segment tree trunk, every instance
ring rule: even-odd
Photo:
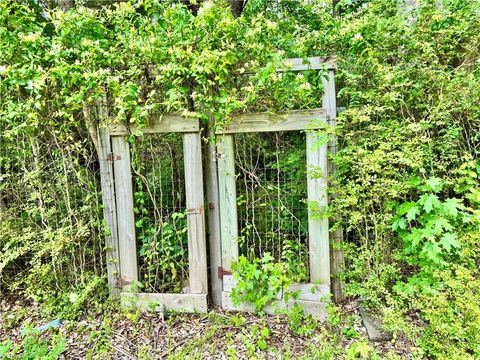
[[[235,18],[239,17],[241,14],[243,10],[246,3],[246,1],[244,0],[227,0],[230,5],[233,14]]]
[[[74,0],[59,0],[59,6],[61,10],[65,12],[67,11],[75,5]]]

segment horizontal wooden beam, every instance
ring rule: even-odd
[[[127,126],[124,124],[112,124],[109,128],[109,134],[113,136],[127,135],[139,131],[144,134],[159,133],[185,133],[198,132],[200,129],[199,120],[189,118],[176,114],[153,114],[151,117],[149,126],[139,128],[132,126]]]
[[[291,309],[295,303],[302,307],[306,315],[310,315],[317,320],[321,321],[325,321],[327,317],[326,302],[303,300],[300,299],[296,300],[290,299],[286,302],[283,300],[276,300],[264,308],[265,313],[270,314],[276,314],[286,309]],[[222,306],[224,309],[238,311],[255,312],[254,305],[246,303],[235,307],[231,298],[231,293],[224,291],[222,293]]]
[[[277,300],[281,300],[287,292],[291,293],[295,293],[298,295],[298,299],[301,300],[316,301],[321,302],[328,298],[330,291],[330,285],[327,283],[323,284],[303,283],[292,283],[288,288],[284,288],[277,293],[276,298]],[[226,292],[231,292],[235,286],[236,287],[238,282],[234,279],[232,275],[223,275],[223,290]]]
[[[298,58],[292,58],[286,59],[283,66],[276,69],[278,72],[289,71],[294,71],[317,70],[324,69],[329,70],[333,70],[337,69],[335,57],[330,56],[324,57],[318,57]]]
[[[216,134],[225,134],[242,133],[261,132],[294,131],[321,128],[327,120],[327,116],[324,109],[314,109],[312,110],[298,110],[276,113],[247,113],[234,115],[232,121],[222,129],[216,130]]]
[[[207,312],[207,294],[183,294],[161,293],[135,293],[121,292],[121,303],[125,306],[139,308],[145,310],[150,310],[159,312],[172,311],[172,310],[182,312]]]

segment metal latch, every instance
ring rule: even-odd
[[[109,162],[118,161],[116,160],[120,160],[123,158],[119,155],[117,155],[113,153],[109,153],[107,156],[106,160]]]
[[[187,209],[187,215],[198,214],[202,214],[204,211],[204,207],[202,206],[198,208],[191,208]]]
[[[222,276],[228,275],[232,275],[232,272],[223,268],[224,267],[219,266],[218,269],[218,278],[222,279],[224,277]]]

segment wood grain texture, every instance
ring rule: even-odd
[[[138,281],[137,254],[134,213],[133,196],[129,145],[123,136],[114,136],[112,139],[112,150],[116,158],[113,165],[114,171],[114,177],[117,219],[120,264],[121,284],[124,289],[129,287],[133,282]]]
[[[177,114],[153,114],[151,117],[149,126],[140,128],[133,127],[135,126],[128,127],[124,124],[114,124],[110,125],[109,130],[110,135],[115,136],[126,135],[138,132],[145,134],[158,133],[183,133],[198,132],[200,128],[199,121],[198,119],[190,119]]]
[[[340,279],[340,275],[343,271],[345,267],[345,263],[343,251],[341,248],[343,241],[343,229],[337,225],[334,231],[330,232],[330,255],[331,266],[331,289],[334,301],[338,303],[344,300],[344,284]],[[336,127],[336,117],[337,113],[335,84],[334,75],[334,71],[330,70],[327,78],[322,79],[324,90],[324,95],[322,101],[322,105],[326,110],[329,117],[329,126]],[[337,149],[337,140],[335,137],[328,145],[328,153],[332,155],[336,153]],[[328,161],[328,175],[330,176],[334,171],[334,165],[329,156]],[[338,219],[337,217],[333,217],[332,221],[335,223]],[[335,198],[335,194],[333,194],[331,199]]]
[[[120,277],[120,261],[117,228],[117,220],[114,187],[113,164],[106,159],[112,151],[110,136],[105,128],[98,129],[99,146],[98,151],[100,170],[100,174],[102,194],[103,212],[106,224],[109,230],[105,238],[106,263],[107,269],[107,277],[110,293],[115,297],[119,295],[120,291],[118,281]]]
[[[321,144],[322,141],[320,136],[314,132],[310,132],[306,134],[307,150],[307,181],[308,211],[309,248],[310,270],[310,281],[315,282],[326,283],[330,284],[330,259],[329,236],[329,224],[328,217],[320,214],[328,204],[327,187],[327,144]]]
[[[222,129],[218,129],[215,133],[220,134],[246,133],[261,132],[290,131],[312,129],[319,129],[326,121],[327,116],[325,109],[315,109],[311,110],[299,110],[275,113],[250,113],[234,115],[232,121]]]
[[[198,312],[206,313],[208,309],[207,304],[207,294],[165,294],[159,293],[155,294],[145,293],[137,293],[121,292],[121,301],[123,306],[138,308],[145,310],[149,309],[153,309],[158,312],[172,311],[187,312],[189,313]]]
[[[221,306],[222,294],[222,280],[218,275],[218,270],[222,265],[220,225],[218,182],[218,176],[216,156],[216,144],[213,142],[214,138],[214,133],[209,126],[207,129],[207,137],[211,140],[205,146],[205,177],[206,181],[207,211],[208,231],[210,276],[211,292],[210,292],[213,305]]]
[[[238,233],[236,193],[236,181],[234,159],[234,140],[233,135],[224,135],[217,143],[219,199],[220,209],[221,240],[222,258],[222,267],[226,270],[231,270],[232,261],[238,260]]]
[[[183,135],[184,161],[185,183],[187,214],[188,240],[189,268],[189,279],[190,293],[195,294],[207,294],[208,289],[207,261],[205,231],[205,217],[204,204],[201,141],[200,133],[187,133]]]

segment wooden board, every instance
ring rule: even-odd
[[[216,155],[216,146],[214,142],[214,133],[209,126],[207,132],[208,142],[205,146],[205,176],[206,182],[207,210],[208,230],[210,270],[211,298],[214,305],[221,306],[222,292],[222,280],[218,275],[218,269],[222,267],[221,252],[220,219],[219,208],[218,181],[218,177]]]
[[[118,286],[118,281],[120,274],[120,262],[117,226],[116,208],[114,190],[113,164],[107,160],[108,154],[112,153],[111,141],[106,129],[104,128],[98,130],[99,145],[99,154],[100,174],[102,194],[103,212],[108,231],[105,237],[107,276],[110,293],[115,296],[119,295],[120,289]]]
[[[170,293],[162,294],[137,293],[121,292],[121,301],[123,306],[138,308],[145,310],[150,310],[159,312],[172,311],[187,312],[191,313],[196,312],[201,312],[205,313],[208,309],[207,304],[206,294],[168,294]]]
[[[330,288],[329,284],[318,284],[318,285],[310,283],[295,283],[286,288],[283,289],[277,294],[276,299],[280,300],[280,299],[284,298],[286,292],[298,292],[299,300],[318,301],[323,301],[327,298],[330,293]],[[232,292],[233,288],[237,285],[237,280],[234,279],[232,275],[226,275],[222,277],[224,286],[223,285],[224,292]]]
[[[327,144],[321,145],[321,137],[314,132],[309,132],[306,137],[307,147],[307,179],[308,213],[309,248],[310,270],[310,281],[315,282],[326,283],[330,284],[330,259],[329,236],[329,224],[328,217],[323,215],[319,215],[319,212],[324,211],[328,204],[327,185]]]
[[[299,110],[275,113],[251,113],[234,115],[232,121],[222,129],[216,131],[217,134],[248,133],[255,132],[296,131],[308,129],[317,129],[322,127],[326,121],[327,117],[325,109],[314,109],[312,110]]]
[[[221,236],[222,262],[222,267],[226,270],[231,270],[231,262],[238,259],[238,244],[237,242],[238,236],[236,182],[234,159],[234,142],[233,135],[225,135],[217,142],[218,174],[220,214]]]
[[[124,124],[112,124],[109,128],[109,133],[116,136],[132,134],[138,131],[144,134],[155,133],[181,133],[198,132],[200,128],[198,119],[190,119],[177,114],[153,114],[151,118],[149,126],[140,128],[128,127]]]
[[[205,227],[204,199],[203,192],[203,174],[202,167],[201,138],[199,133],[188,133],[183,135],[185,184],[187,215],[188,239],[189,271],[189,281],[190,293],[195,294],[206,294],[208,290],[207,259],[206,250]]]
[[[343,251],[341,248],[343,241],[343,230],[341,227],[337,226],[334,231],[330,232],[330,254],[331,282],[331,289],[334,301],[339,302],[344,301],[344,296],[343,291],[344,285],[339,277],[345,267],[345,263]],[[329,126],[336,127],[336,114],[337,110],[336,103],[336,95],[335,88],[334,71],[330,70],[328,74],[328,78],[323,78],[322,80],[324,91],[324,95],[322,101],[322,105],[326,110],[329,117]],[[328,153],[334,155],[337,150],[337,139],[334,138],[328,145]],[[328,163],[328,175],[330,176],[334,171],[334,165],[329,156]],[[332,221],[336,222],[336,217],[334,217]],[[334,193],[333,198],[336,197]]]
[[[130,160],[129,145],[123,136],[114,136],[112,139],[112,150],[115,158],[114,162],[115,196],[116,200],[117,220],[119,249],[120,263],[121,285],[123,288],[127,287],[138,280],[137,257],[136,241],[132,184]]]
[[[271,305],[267,305],[264,310],[268,314],[277,314],[282,312],[280,310],[291,309],[295,303],[299,304],[303,309],[306,315],[312,315],[312,317],[320,321],[325,321],[327,317],[326,302],[313,301],[303,300],[293,300],[291,299],[287,302],[280,300],[274,301]],[[250,304],[242,304],[239,306],[235,306],[232,301],[229,292],[224,291],[222,294],[222,303],[224,309],[238,311],[255,312],[254,306]]]

